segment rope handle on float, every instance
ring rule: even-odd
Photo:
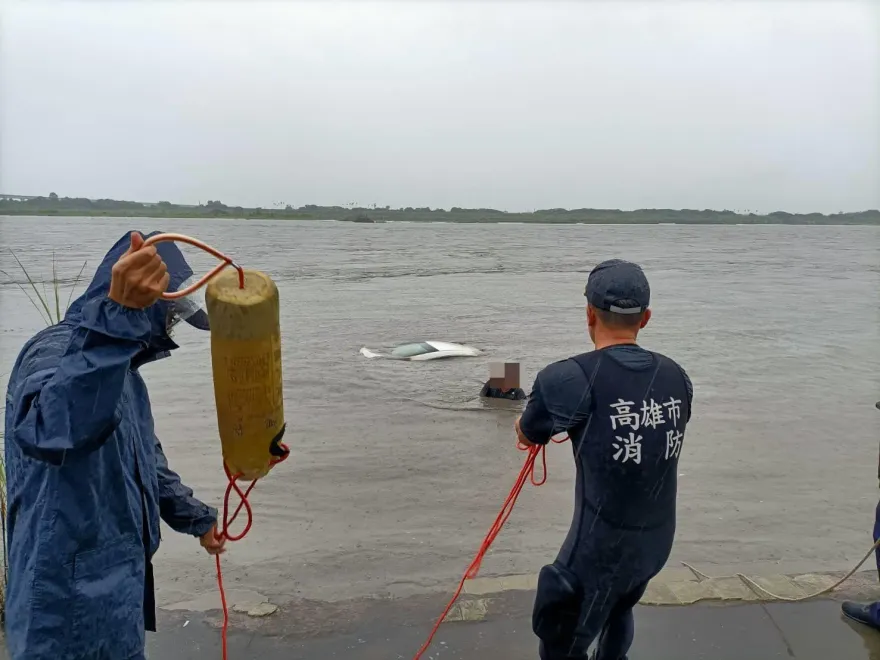
[[[258,481],[254,479],[243,492],[238,483],[243,474],[232,474],[224,459],[224,470],[228,481],[223,501],[223,512],[222,521],[218,521],[219,528],[215,530],[215,538],[234,542],[243,539],[251,529],[253,520],[252,510],[248,497]],[[219,259],[220,263],[195,283],[179,291],[163,293],[161,297],[166,300],[173,300],[187,296],[205,285],[227,267],[231,266],[238,271],[239,288],[243,289],[245,285],[243,268],[235,263],[232,259],[215,248],[197,239],[179,233],[163,233],[152,236],[144,241],[144,247],[162,242],[182,242],[201,249]],[[223,614],[223,622],[221,631],[223,660],[228,659],[227,638],[229,619],[228,608],[222,574],[220,554],[215,556],[217,579]],[[230,534],[229,527],[237,518],[243,508],[246,513],[247,521],[243,530],[237,535]],[[277,442],[283,453],[270,459],[270,468],[286,460],[290,454],[286,444]],[[233,514],[229,516],[229,500],[233,490],[239,496],[240,501]]]
[[[451,599],[430,632],[428,637],[412,660],[420,660],[431,644],[441,625],[460,596],[467,580],[477,577],[483,560],[503,527],[512,514],[516,502],[526,483],[530,481],[533,486],[539,487],[545,484],[548,476],[546,460],[546,445],[536,445],[528,446],[518,443],[517,449],[528,452],[523,466],[500,511],[481,544],[475,557],[464,573]],[[540,479],[535,478],[535,465],[540,455],[542,466],[542,473]],[[566,435],[560,438],[552,437],[551,441],[556,444],[561,444],[570,439]]]
[[[195,283],[179,291],[173,292],[165,292],[160,296],[165,300],[175,300],[191,294],[205,285],[228,266],[236,268],[239,278],[239,288],[244,289],[244,270],[224,253],[201,241],[183,234],[175,233],[161,233],[148,238],[144,241],[143,248],[163,242],[182,242],[201,249],[215,257],[222,262]]]

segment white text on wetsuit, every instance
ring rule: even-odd
[[[681,415],[681,401],[671,397],[667,402],[658,403],[652,397],[649,401],[642,400],[641,409],[633,409],[634,402],[621,399],[609,406],[615,411],[610,416],[612,430],[620,430],[624,433],[624,426],[632,429],[626,436],[616,435],[612,446],[615,452],[613,456],[614,460],[625,463],[631,461],[640,465],[642,458],[642,436],[635,433],[641,428],[649,428],[656,429],[671,422],[673,428],[666,431],[666,447],[665,456],[667,460],[679,456],[684,435],[676,427]]]

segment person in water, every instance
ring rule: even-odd
[[[489,398],[500,398],[512,400],[523,400],[527,397],[525,393],[520,387],[520,371],[518,363],[507,362],[509,363],[490,363],[490,378],[483,386],[479,396]]]
[[[179,290],[193,273],[179,249],[172,242],[143,248],[143,235],[132,231],[117,242],[103,259],[85,293],[72,304],[61,322],[43,330],[25,344],[15,363],[8,382],[5,424],[5,452],[8,493],[8,581],[6,597],[6,639],[11,660],[138,660],[144,658],[145,630],[156,630],[152,559],[160,543],[160,517],[175,531],[196,537],[209,554],[221,554],[225,543],[215,536],[217,512],[198,500],[170,468],[156,435],[147,388],[140,374],[141,366],[168,356],[176,347],[169,330],[182,319],[199,329],[208,330],[207,314],[187,297],[171,303],[160,299],[162,292]]]
[[[576,462],[576,501],[572,526],[554,562],[540,571],[532,619],[533,630],[540,641],[541,660],[586,659],[589,646],[597,640],[595,660],[624,660],[634,638],[633,610],[651,580],[664,567],[672,547],[676,525],[677,466],[691,409],[693,390],[686,372],[672,359],[638,346],[636,337],[651,319],[649,284],[640,266],[629,262],[611,259],[596,266],[589,275],[585,293],[588,331],[596,350],[548,365],[537,376],[525,410],[515,424],[518,441],[528,446],[545,444],[553,437],[567,432]]]
[[[843,614],[850,619],[879,631],[880,631],[880,601],[865,605],[849,601],[845,601],[842,605]],[[873,532],[873,538],[875,542],[880,541],[880,503],[879,501],[875,511],[875,518]],[[880,577],[880,547],[875,548],[875,558],[878,571],[878,577]],[[880,481],[880,462],[878,462],[878,481]],[[875,407],[880,410],[880,402],[876,402]]]

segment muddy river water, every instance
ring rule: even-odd
[[[880,288],[880,227],[360,224],[329,222],[0,218],[2,238],[33,274],[50,276],[53,253],[60,276],[72,278],[87,259],[89,275],[109,246],[129,228],[171,230],[195,235],[234,255],[242,264],[272,274],[281,292],[286,417],[292,458],[259,484],[254,494],[255,523],[250,535],[224,555],[228,582],[278,598],[336,599],[451,589],[492,521],[524,457],[514,447],[510,409],[484,409],[476,398],[491,359],[521,361],[526,390],[542,365],[587,350],[582,291],[588,271],[599,261],[615,255],[642,263],[652,284],[654,316],[641,343],[676,358],[689,372],[697,392],[680,465],[678,534],[671,564],[683,559],[712,574],[734,568],[755,571],[843,570],[867,550],[877,497],[880,378],[880,339],[877,305]],[[176,336],[182,347],[172,358],[144,368],[159,432],[171,464],[203,500],[218,506],[225,485],[216,430],[208,338],[186,327]],[[569,449],[561,445],[548,451],[550,478],[541,489],[528,488],[483,568],[484,576],[535,572],[555,555],[572,513],[573,467]],[[166,530],[156,566],[161,603],[179,602],[215,589],[214,566],[195,541]],[[42,324],[19,287],[0,276],[0,373],[3,385],[21,344]],[[454,340],[482,348],[486,357],[414,363],[364,359],[357,350],[422,339]],[[2,250],[0,268],[19,277],[9,250]],[[210,258],[185,248],[198,270],[211,266]]]

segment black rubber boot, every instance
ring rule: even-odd
[[[864,625],[880,632],[880,625],[875,614],[872,606],[847,601],[842,604],[842,610],[844,615],[849,619]]]

